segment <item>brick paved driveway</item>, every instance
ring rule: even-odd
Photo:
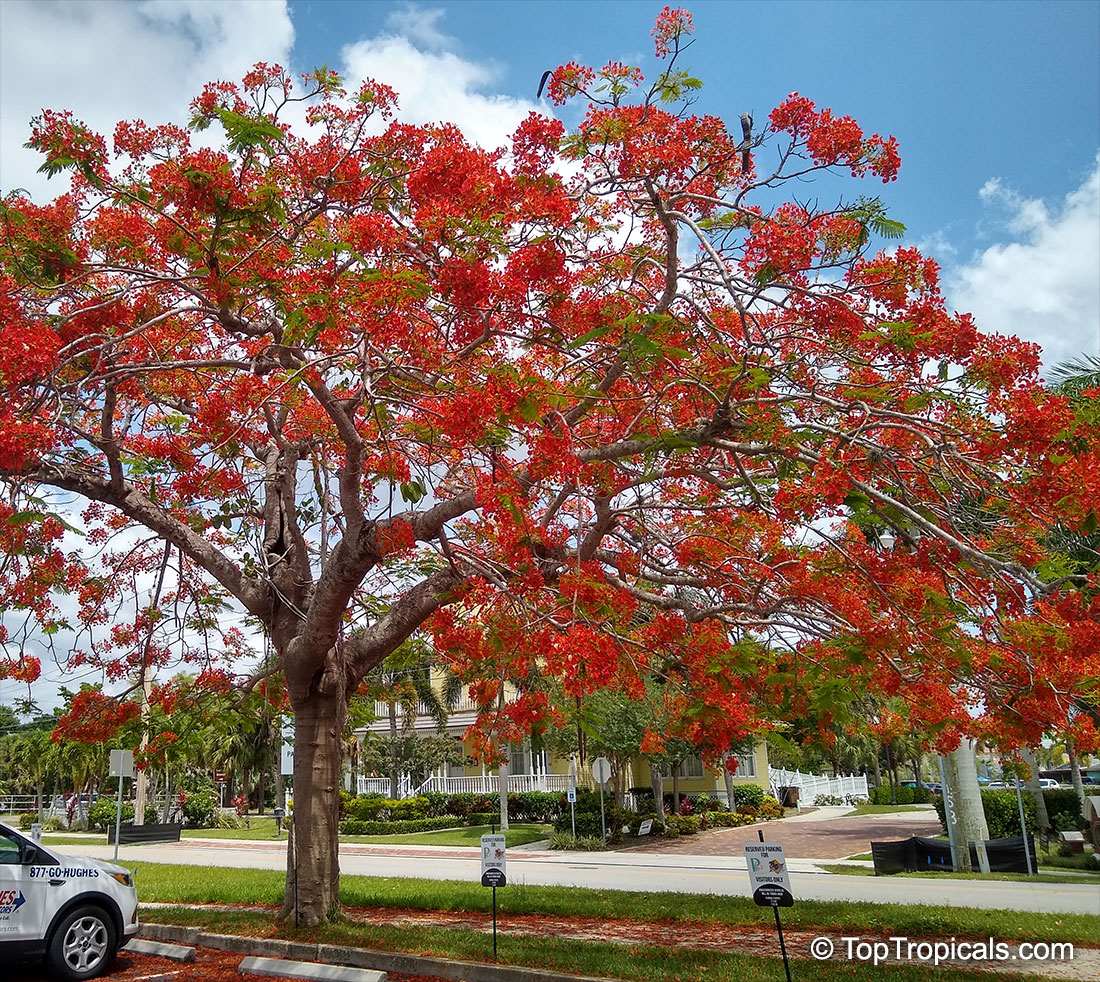
[[[743,856],[744,843],[758,841],[758,830],[763,829],[766,840],[773,840],[781,843],[788,858],[829,860],[871,851],[869,842],[907,838],[913,835],[934,836],[941,834],[941,827],[934,812],[908,812],[894,814],[836,818],[818,821],[808,820],[774,822],[731,829],[714,830],[670,840],[655,840],[634,846],[624,846],[619,851],[629,852],[715,856]]]

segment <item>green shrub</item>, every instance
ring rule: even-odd
[[[350,800],[347,804],[344,812],[348,819],[360,821],[373,821],[379,819],[385,807],[386,799],[383,795],[376,793],[369,793]]]
[[[602,839],[600,823],[601,817],[598,810],[594,812],[587,811],[575,813],[576,831],[578,837],[597,837]],[[563,813],[554,820],[554,831],[559,832],[572,832],[571,816],[567,813]]]
[[[210,827],[214,823],[214,818],[218,811],[218,801],[216,793],[212,790],[200,790],[183,794],[184,799],[182,809],[186,824],[192,827]]]
[[[348,807],[351,802],[355,800],[355,796],[342,787],[339,791],[339,814],[340,818],[345,818],[348,814]]]
[[[765,796],[765,790],[756,784],[748,784],[746,785],[735,785],[734,790],[734,795],[736,803],[739,809],[743,807],[750,807],[754,808],[759,807]]]
[[[365,835],[408,834],[454,828],[462,822],[454,817],[445,816],[437,818],[428,818],[398,821],[367,821],[350,819],[340,823],[339,830],[342,835]]]
[[[548,839],[548,845],[551,850],[574,850],[576,847],[576,841],[570,832],[552,832]]]
[[[390,821],[404,821],[427,818],[429,810],[429,802],[427,798],[420,796],[393,801],[387,800]]]
[[[38,821],[38,815],[37,811],[28,812],[22,813],[19,818],[19,828],[25,831],[30,830],[32,824]]]
[[[708,812],[707,818],[711,827],[718,828],[730,828],[750,824],[750,820],[748,816],[742,813],[723,811]]]
[[[1020,836],[1020,824],[1019,807],[1015,790],[1001,789],[993,789],[980,792],[990,839]],[[1028,833],[1034,833],[1037,827],[1036,818],[1036,807],[1034,798],[1027,793],[1022,795]],[[934,804],[942,826],[946,832],[943,797],[937,795]]]
[[[774,820],[783,818],[785,814],[785,810],[775,798],[771,796],[765,796],[761,802],[758,811],[758,817],[768,820]]]
[[[448,796],[442,792],[426,792],[423,796],[428,803],[428,817],[434,818],[444,816],[447,812],[445,807]]]
[[[89,827],[103,831],[115,825],[116,819],[117,801],[106,797],[101,797],[88,809],[87,818]],[[121,822],[132,822],[134,817],[134,805],[129,802],[123,802],[121,810]]]
[[[425,796],[401,799],[389,799],[377,793],[371,793],[349,800],[343,809],[348,819],[362,821],[407,821],[430,817],[431,801]]]
[[[475,826],[490,825],[499,823],[500,818],[499,812],[471,812],[466,816],[465,823],[469,826]]]
[[[1060,812],[1050,816],[1052,828],[1056,831],[1080,831],[1082,827],[1079,813],[1075,814],[1070,812]]]
[[[698,833],[700,826],[700,818],[695,815],[669,815],[666,820],[666,828],[672,828],[676,830],[677,835],[692,835]]]
[[[870,789],[870,799],[872,804],[882,805],[899,804],[913,804],[916,799],[914,787],[895,786],[892,793],[889,784]]]
[[[518,821],[537,822],[552,822],[563,810],[568,811],[568,803],[562,793],[558,792],[529,791],[510,793],[508,799],[510,816]]]
[[[471,793],[458,793],[445,796],[445,800],[442,805],[445,814],[463,817],[473,812],[499,812],[499,795],[495,793],[491,794]]]
[[[64,824],[59,816],[49,816],[44,819],[43,824],[43,831],[56,832],[64,830]]]
[[[1084,829],[1087,825],[1082,812],[1081,801],[1075,790],[1071,789],[1047,789],[1043,791],[1043,796],[1052,824],[1058,831],[1071,831]],[[1070,819],[1062,819],[1067,822],[1072,820],[1073,824],[1063,827],[1055,824],[1055,815],[1069,815]]]

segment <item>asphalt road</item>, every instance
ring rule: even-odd
[[[1100,890],[1095,880],[1078,884],[967,880],[934,880],[835,875],[817,871],[809,861],[790,862],[792,887],[796,898],[938,905],[1035,912],[1100,914]],[[586,887],[646,892],[667,891],[729,895],[748,895],[748,881],[743,857],[632,854],[544,853],[512,849],[507,858],[508,883]],[[475,850],[437,849],[408,850],[350,846],[341,850],[341,869],[345,874],[479,881],[481,855]],[[228,843],[224,840],[186,840],[180,843],[121,847],[119,859],[128,865],[152,862],[243,868],[286,869],[285,843]],[[57,850],[112,859],[113,847],[96,846],[84,848],[67,847]]]

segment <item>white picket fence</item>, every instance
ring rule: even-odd
[[[797,787],[800,791],[800,804],[812,805],[818,795],[829,795],[841,798],[868,798],[869,794],[866,776],[853,775],[834,778],[823,775],[805,774],[797,770],[793,771],[772,767],[769,774],[770,783],[774,791],[782,787]]]

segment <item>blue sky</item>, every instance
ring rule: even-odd
[[[825,2],[711,2],[690,3],[698,32],[685,61],[705,83],[697,108],[735,121],[744,110],[761,120],[791,90],[857,119],[867,130],[897,135],[904,166],[896,184],[845,188],[845,194],[879,193],[909,230],[909,239],[943,261],[949,302],[975,314],[984,328],[1042,342],[1048,365],[1100,349],[1100,4],[1092,0],[1029,2]],[[637,0],[602,2],[358,2],[354,0],[43,0],[0,2],[0,188],[27,187],[38,197],[58,192],[35,173],[36,158],[22,148],[28,119],[42,107],[67,108],[108,133],[119,118],[184,119],[188,100],[211,78],[237,78],[256,60],[277,61],[301,72],[326,62],[353,80],[368,74],[396,87],[410,121],[454,120],[479,142],[499,144],[530,110],[556,111],[533,97],[543,70],[572,59],[599,66],[613,57],[653,70],[650,28],[662,4]],[[842,183],[823,182],[798,189],[832,204]],[[576,119],[574,107],[558,110],[567,124]]]
[[[694,16],[697,39],[683,61],[705,82],[697,108],[735,121],[746,110],[761,121],[792,90],[900,140],[903,168],[896,184],[829,182],[800,186],[799,195],[832,204],[841,186],[847,195],[880,194],[915,243],[943,261],[948,300],[956,309],[974,312],[982,328],[1039,341],[1048,365],[1100,348],[1100,2],[715,2],[687,3]],[[119,118],[185,121],[188,103],[207,80],[238,77],[258,60],[279,62],[301,72],[326,62],[353,82],[369,75],[397,88],[406,119],[456,121],[474,139],[497,146],[529,111],[560,112],[567,125],[576,120],[574,107],[558,110],[534,98],[541,72],[571,59],[599,66],[611,58],[637,64],[652,75],[651,26],[662,4],[650,2],[458,2],[417,4],[342,0],[0,0],[0,191],[22,186],[41,199],[63,190],[36,173],[37,157],[23,148],[29,119],[43,107],[66,108],[107,134]],[[0,703],[13,696],[9,682],[0,688]]]

